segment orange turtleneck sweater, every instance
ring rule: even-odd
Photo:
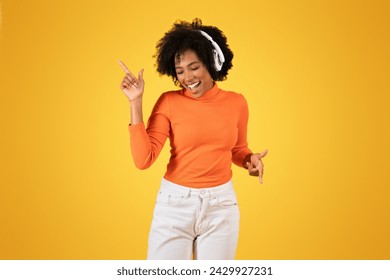
[[[146,129],[144,123],[129,126],[131,152],[136,166],[141,169],[145,169],[151,166],[158,156],[167,138],[170,138],[171,155],[164,178],[174,183],[193,188],[213,187],[227,182],[232,178],[231,162],[241,167],[246,156],[252,153],[248,147],[247,140],[248,107],[245,98],[240,94],[219,89],[216,83],[212,89],[203,94],[200,98],[193,98],[187,90],[183,89],[163,93],[156,103],[149,119]]]

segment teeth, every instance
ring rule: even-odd
[[[187,86],[192,90],[201,82],[196,82],[196,83],[189,85]]]

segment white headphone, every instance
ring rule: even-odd
[[[219,71],[221,70],[224,62],[225,62],[225,58],[222,51],[217,43],[213,40],[211,36],[210,36],[205,32],[201,30],[199,30],[201,34],[209,40],[212,44],[214,48],[213,50],[214,56],[214,61],[216,70]]]

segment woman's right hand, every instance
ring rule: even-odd
[[[123,62],[119,60],[118,63],[119,63],[126,74],[126,75],[123,79],[120,85],[121,90],[122,90],[129,100],[131,102],[136,101],[134,100],[142,99],[143,92],[144,90],[143,69],[140,70],[138,74],[138,79],[135,77]]]

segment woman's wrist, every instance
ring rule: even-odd
[[[136,124],[143,122],[142,103],[142,98],[139,98],[132,101],[130,101],[131,120],[131,124],[135,125]]]

